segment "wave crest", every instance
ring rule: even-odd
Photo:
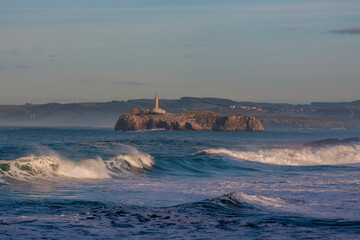
[[[38,179],[48,180],[57,177],[63,177],[79,179],[99,179],[110,178],[109,172],[104,163],[100,158],[96,159],[89,159],[78,161],[73,161],[62,158],[56,155],[46,155],[38,156],[30,155],[32,156],[20,158],[11,162],[3,161],[0,164],[2,166],[0,171],[7,177],[22,181],[28,181],[35,178]]]
[[[153,158],[148,154],[140,152],[133,148],[129,154],[121,154],[109,159],[104,160],[99,157],[95,159],[86,159],[78,161],[74,161],[66,159],[54,153],[37,156],[31,155],[27,157],[23,157],[12,161],[0,161],[0,184],[6,184],[9,179],[26,182],[31,182],[34,180],[56,181],[62,178],[97,180],[98,179],[104,179],[116,177],[119,170],[122,172],[126,171],[128,172],[137,169],[141,169],[150,167],[154,165]]]
[[[352,145],[340,145],[323,148],[313,148],[309,147],[300,149],[292,149],[288,148],[280,149],[275,149],[252,151],[243,151],[229,150],[224,148],[203,150],[202,152],[206,154],[220,154],[229,156],[238,159],[270,164],[279,165],[301,166],[322,165],[334,165],[349,164],[360,163],[360,145],[356,144]]]
[[[291,207],[293,208],[295,206],[290,206],[291,204],[282,199],[278,198],[274,198],[257,195],[249,195],[245,193],[241,192],[236,192],[238,193],[233,193],[229,194],[229,198],[234,201],[236,202],[243,203],[264,208],[275,208],[282,209],[286,208],[287,209]]]
[[[115,157],[111,158],[107,161],[106,160],[106,164],[110,169],[113,168],[121,169],[130,167],[131,168],[139,168],[137,169],[149,168],[153,166],[154,165],[153,158],[152,156],[148,154],[143,152],[139,152],[136,148],[132,149],[131,150],[129,154],[120,154]]]

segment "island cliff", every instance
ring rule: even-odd
[[[122,114],[116,123],[115,130],[132,131],[156,129],[179,130],[187,131],[185,130],[202,131],[264,131],[262,124],[252,116],[247,116],[239,114],[227,116],[211,112],[198,112],[176,113],[158,113],[151,110],[134,108],[130,113]]]

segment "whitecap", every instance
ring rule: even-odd
[[[115,167],[119,169],[123,168],[126,163],[128,166],[140,169],[152,167],[154,164],[153,157],[147,153],[141,152],[135,148],[131,148],[129,153],[127,154],[120,154],[115,157],[109,159],[106,163],[109,168]]]
[[[43,180],[53,182],[63,179],[95,180],[104,179],[115,177],[119,174],[119,171],[113,171],[116,169],[122,172],[136,169],[140,169],[152,167],[154,164],[152,156],[146,153],[141,152],[134,148],[129,148],[130,152],[126,154],[120,154],[115,157],[104,160],[99,157],[92,159],[85,159],[77,161],[72,161],[61,156],[52,151],[49,153],[37,156],[38,155],[31,155],[27,157],[23,157],[12,161],[0,161],[0,184],[6,183],[10,179],[26,182],[32,182],[38,180]]]
[[[109,172],[104,163],[101,159],[89,159],[78,161],[71,161],[56,155],[43,155],[39,156],[31,155],[31,156],[20,158],[13,161],[1,161],[0,164],[8,164],[8,170],[1,170],[4,176],[21,181],[30,181],[33,179],[54,180],[55,177],[64,177],[78,179],[99,179],[110,178]]]
[[[324,148],[312,148],[310,147],[298,149],[285,148],[281,149],[272,149],[253,151],[245,151],[229,150],[224,148],[203,150],[202,153],[218,155],[216,154],[226,155],[240,160],[244,160],[277,165],[303,166],[320,165],[334,165],[349,164],[360,163],[360,145],[356,144],[351,145],[341,145],[331,146]]]
[[[284,200],[279,198],[275,198],[267,197],[259,195],[250,195],[242,192],[239,192],[235,193],[230,193],[229,198],[235,201],[240,203],[244,203],[255,206],[263,208],[268,208],[287,209],[292,208],[293,210],[294,206],[293,205]]]

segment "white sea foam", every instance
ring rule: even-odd
[[[259,195],[252,195],[241,192],[237,192],[229,194],[229,198],[237,202],[247,204],[255,208],[260,209],[267,211],[274,212],[279,212],[287,214],[295,214],[296,216],[313,217],[335,218],[338,217],[336,214],[330,214],[330,215],[326,212],[319,212],[319,209],[316,209],[316,206],[309,206],[309,203],[302,202],[291,200],[287,200],[279,198],[267,197]]]
[[[73,161],[62,158],[56,155],[45,155],[37,156],[31,155],[31,156],[20,158],[10,162],[2,160],[0,164],[8,164],[10,169],[6,171],[2,171],[5,176],[22,181],[28,181],[32,179],[39,179],[50,180],[55,177],[63,177],[79,179],[99,179],[110,178],[109,171],[101,159],[89,159],[78,161]]]
[[[360,145],[355,144],[353,145],[339,145],[322,148],[313,148],[309,147],[300,149],[292,149],[288,148],[280,149],[275,149],[252,151],[243,151],[229,150],[224,148],[216,149],[208,149],[201,152],[208,154],[221,154],[230,156],[234,158],[239,159],[258,162],[270,164],[281,165],[303,166],[318,165],[332,165],[349,164],[360,163]]]
[[[340,199],[318,199],[314,201],[314,199],[304,199],[300,200],[296,199],[285,199],[279,198],[267,197],[260,195],[252,195],[241,192],[237,192],[229,194],[229,198],[239,203],[247,204],[255,208],[260,209],[267,211],[274,212],[279,212],[292,215],[299,216],[315,218],[328,219],[341,219],[345,221],[351,220],[355,221],[359,221],[359,214],[357,210],[352,211],[348,211],[348,209],[344,208],[344,203],[342,197],[339,203],[336,201]]]
[[[266,209],[272,209],[274,208],[280,210],[288,210],[292,209],[297,208],[296,205],[290,203],[282,199],[278,198],[274,198],[257,195],[249,195],[245,193],[241,192],[236,192],[238,193],[233,193],[228,197],[233,200],[237,202],[244,203],[257,207],[263,208]]]
[[[134,131],[136,132],[145,132],[160,131],[164,131],[167,129],[163,128],[153,128],[155,129],[151,129],[139,130]]]
[[[93,180],[110,178],[117,175],[119,171],[114,171],[114,169],[126,171],[132,168],[138,168],[140,169],[153,166],[153,160],[150,155],[139,151],[132,147],[129,154],[121,154],[113,158],[102,160],[99,156],[95,159],[86,159],[78,161],[69,160],[53,152],[41,156],[32,155],[11,161],[0,161],[0,176],[2,175],[2,179],[0,178],[0,184],[5,183],[4,179],[8,178],[16,180],[30,182],[34,180],[39,180],[56,181],[60,178],[85,179],[89,179]]]
[[[152,167],[154,164],[152,156],[146,153],[138,151],[138,150],[134,148],[130,148],[130,152],[127,154],[120,154],[115,157],[109,159],[106,163],[109,169],[115,167],[119,169],[120,169],[124,168],[124,164],[128,165],[130,167],[138,168],[140,169]]]

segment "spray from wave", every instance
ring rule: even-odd
[[[105,179],[115,177],[121,172],[133,172],[136,170],[146,168],[153,166],[153,158],[148,154],[141,152],[134,148],[131,148],[130,154],[121,154],[109,159],[104,160],[99,157],[92,159],[86,159],[78,161],[73,161],[65,158],[52,151],[38,156],[32,155],[11,161],[0,161],[0,184],[6,184],[8,179],[25,182],[31,182],[35,180],[56,181],[62,178],[95,180],[98,179]]]
[[[154,164],[152,156],[146,153],[138,151],[136,148],[130,148],[129,147],[130,151],[128,154],[120,154],[115,157],[111,158],[107,161],[106,160],[106,164],[109,169],[113,169],[115,168],[119,170],[124,169],[135,168],[139,169],[148,168],[152,167]]]
[[[241,192],[238,192],[229,194],[230,199],[240,203],[245,203],[253,206],[262,208],[267,209],[276,209],[281,210],[279,209],[285,210],[294,209],[295,205],[288,202],[283,199],[267,197],[259,195],[251,195]]]
[[[216,155],[220,154],[229,156],[238,159],[263,163],[269,164],[280,165],[300,166],[323,165],[334,165],[349,164],[360,163],[360,145],[355,144],[353,145],[339,145],[322,148],[314,148],[308,147],[300,149],[292,149],[288,148],[282,149],[275,149],[252,151],[243,151],[229,150],[224,148],[203,150],[202,153]]]
[[[240,204],[244,204],[256,209],[264,210],[270,212],[274,212],[281,213],[287,215],[291,215],[299,217],[308,217],[316,219],[331,219],[344,221],[359,221],[359,216],[358,211],[345,211],[344,207],[343,202],[338,203],[337,207],[334,207],[334,203],[333,200],[321,199],[317,201],[312,201],[305,199],[288,199],[258,195],[254,195],[241,192],[234,192],[227,195],[228,198],[233,201]]]
[[[318,206],[309,206],[308,203],[291,200],[289,200],[278,198],[268,197],[260,195],[252,195],[241,192],[235,192],[228,195],[229,199],[241,204],[245,204],[257,209],[259,209],[271,212],[278,212],[291,215],[294,214],[297,216],[317,217],[330,218],[336,218],[343,217],[343,213],[330,213],[325,210],[327,209],[319,209],[322,210],[321,214],[318,209],[315,208]]]

